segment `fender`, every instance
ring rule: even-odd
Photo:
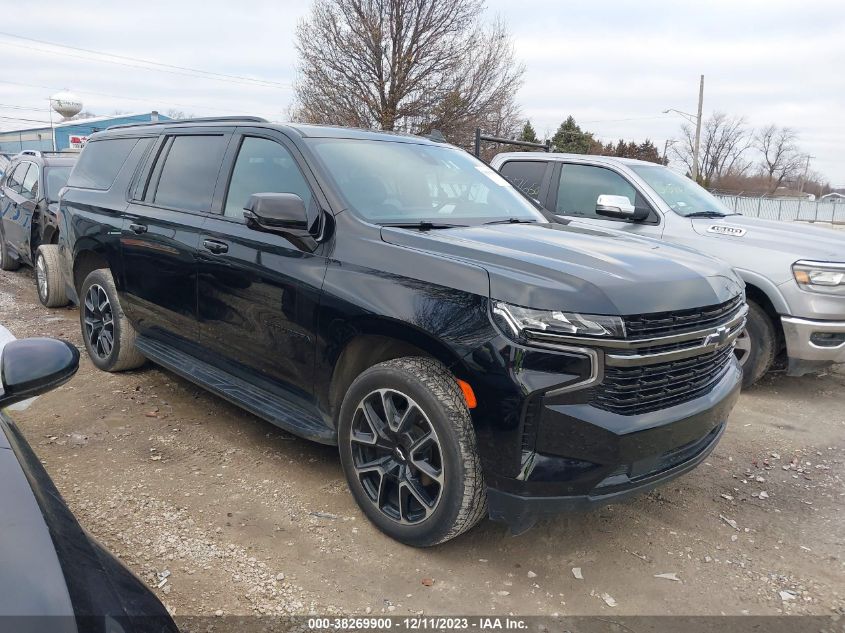
[[[779,315],[787,315],[791,314],[788,304],[786,300],[776,285],[767,278],[755,272],[739,268],[735,268],[736,272],[747,284],[755,286],[764,293],[771,302],[774,308]]]

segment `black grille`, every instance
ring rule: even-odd
[[[743,301],[740,295],[733,299],[717,305],[700,308],[669,312],[644,314],[624,317],[627,339],[633,339],[648,338],[669,335],[711,327],[729,319],[741,306]]]
[[[625,415],[638,414],[665,408],[689,401],[708,393],[726,372],[733,354],[733,347],[729,345],[719,350],[687,359],[663,363],[633,367],[623,367],[605,366],[604,382],[594,390],[592,401],[595,407]]]

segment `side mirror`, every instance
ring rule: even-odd
[[[259,193],[251,195],[244,209],[244,215],[250,228],[282,235],[299,247],[312,252],[316,249],[317,243],[309,231],[309,224],[304,201],[298,195],[290,193]]]
[[[67,382],[77,372],[79,361],[79,351],[69,343],[57,339],[47,338],[29,338],[9,341],[2,347],[0,354],[0,407],[4,407],[49,391]]]
[[[631,202],[627,196],[603,194],[598,196],[595,210],[597,215],[636,222],[645,220],[648,216],[648,210],[635,207]]]

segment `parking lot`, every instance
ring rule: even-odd
[[[12,414],[82,524],[147,583],[174,613],[197,615],[271,613],[509,614],[816,614],[845,613],[845,534],[843,464],[845,457],[845,372],[794,379],[775,372],[742,397],[721,443],[705,464],[686,476],[632,503],[545,522],[520,537],[510,537],[504,526],[487,521],[468,534],[435,549],[414,550],[382,536],[363,517],[348,492],[334,449],[299,440],[151,364],[123,375],[96,371],[84,353],[80,371],[70,383]],[[38,302],[29,268],[14,273],[0,272],[0,321],[17,336],[57,336],[81,345],[76,309],[45,310]]]

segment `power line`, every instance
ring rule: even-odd
[[[46,120],[31,119],[27,118],[15,117],[0,116],[0,119],[14,121],[19,121],[39,123],[50,124],[50,121]]]
[[[130,56],[110,53],[37,39],[0,31],[0,35],[10,38],[89,54],[116,58],[114,59],[97,59],[53,51],[35,47],[9,43],[2,45],[7,46],[15,46],[54,55],[59,54],[89,61],[113,64],[146,70],[152,70],[169,74],[208,79],[227,82],[272,88],[290,88],[291,84],[240,75],[233,75],[172,64],[168,64]],[[116,61],[118,59],[139,63],[132,64]]]

